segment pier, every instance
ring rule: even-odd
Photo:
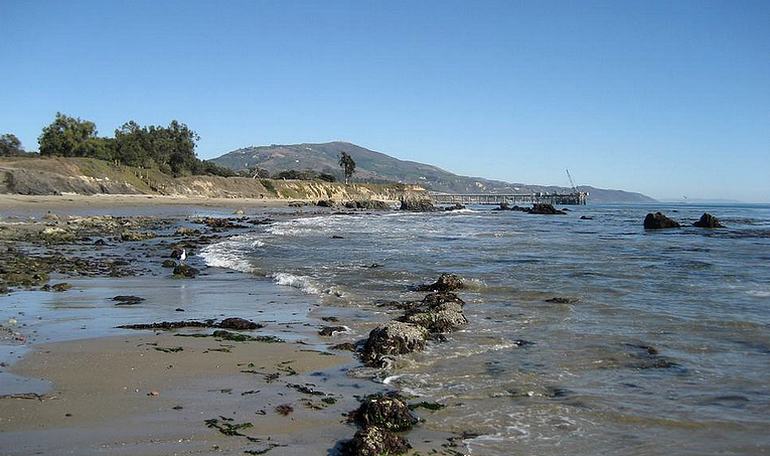
[[[453,204],[457,203],[465,205],[469,204],[474,205],[498,205],[504,202],[510,205],[524,204],[547,203],[554,205],[585,205],[587,201],[588,193],[584,192],[562,193],[540,193],[518,194],[454,194],[430,192],[431,201],[435,204]]]

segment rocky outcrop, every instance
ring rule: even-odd
[[[192,278],[196,277],[199,272],[198,270],[188,265],[184,264],[180,264],[173,268],[173,275],[176,277],[188,278]]]
[[[706,228],[724,228],[720,221],[714,216],[708,213],[704,213],[699,220],[693,223],[693,226],[697,227]]]
[[[362,358],[365,364],[372,366],[377,366],[382,364],[382,360],[384,356],[404,354],[422,350],[424,347],[428,336],[428,332],[424,327],[414,324],[396,321],[392,321],[384,325],[377,327],[371,331],[363,349]]]
[[[444,292],[452,291],[464,288],[464,283],[461,277],[455,274],[442,273],[434,284],[430,284],[422,285],[417,288],[417,291]]]
[[[528,212],[531,214],[552,215],[563,215],[567,213],[557,209],[552,205],[548,203],[535,203],[532,207]]]
[[[401,397],[396,394],[390,394],[377,394],[365,397],[361,402],[359,408],[349,414],[350,421],[354,422],[362,428],[373,426],[378,426],[390,431],[397,432],[401,432],[409,430],[419,421],[412,413],[408,405]]]
[[[655,214],[651,213],[648,213],[644,220],[644,229],[658,229],[677,228],[681,226],[679,223],[674,220],[669,218],[660,212],[656,212]]]
[[[342,455],[347,456],[376,456],[399,455],[406,453],[411,447],[405,439],[383,428],[376,426],[371,426],[358,431],[352,439],[344,444],[342,450]]]
[[[430,200],[431,199],[419,197],[409,196],[401,199],[400,210],[404,211],[421,212],[432,212],[437,210]]]

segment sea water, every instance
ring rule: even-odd
[[[404,356],[387,371],[363,369],[349,373],[377,379],[423,400],[439,402],[447,407],[427,414],[424,428],[461,434],[465,453],[489,455],[528,454],[752,454],[770,453],[770,205],[609,205],[572,207],[566,215],[534,215],[482,207],[442,213],[396,213],[312,216],[279,222],[204,248],[202,254],[209,265],[241,270],[302,291],[321,314],[337,316],[352,332],[336,336],[337,340],[363,338],[374,325],[400,315],[387,302],[421,299],[413,286],[432,281],[443,271],[464,276],[467,287],[460,291],[469,325],[419,353]],[[683,223],[682,229],[647,231],[641,226],[645,214],[659,209]],[[711,230],[688,226],[704,212],[715,214],[728,228]]]

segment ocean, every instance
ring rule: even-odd
[[[440,342],[431,342],[425,351],[403,356],[389,370],[353,369],[348,376],[375,379],[423,400],[438,402],[446,407],[427,415],[424,429],[461,434],[466,453],[488,455],[529,454],[770,454],[770,205],[655,205],[594,205],[570,207],[567,215],[535,215],[478,207],[442,213],[383,213],[311,216],[278,222],[206,247],[201,254],[208,265],[248,272],[303,291],[316,316],[335,316],[351,331],[335,336],[334,342],[363,339],[374,326],[400,315],[387,302],[421,299],[413,286],[433,281],[443,271],[464,276],[467,288],[460,290],[469,324]],[[728,228],[712,230],[686,226],[680,229],[645,231],[641,225],[645,214],[659,210],[688,226],[706,211],[718,217]]]

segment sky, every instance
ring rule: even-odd
[[[464,1],[157,1],[0,1],[0,133],[15,133],[28,150],[37,150],[37,137],[58,111],[95,122],[101,135],[109,136],[125,121],[164,125],[177,118],[199,133],[198,156],[209,159],[243,146],[345,140],[400,158],[433,164],[456,173],[525,183],[567,185],[566,167],[579,184],[638,191],[659,199],[714,198],[770,203],[770,1]]]

